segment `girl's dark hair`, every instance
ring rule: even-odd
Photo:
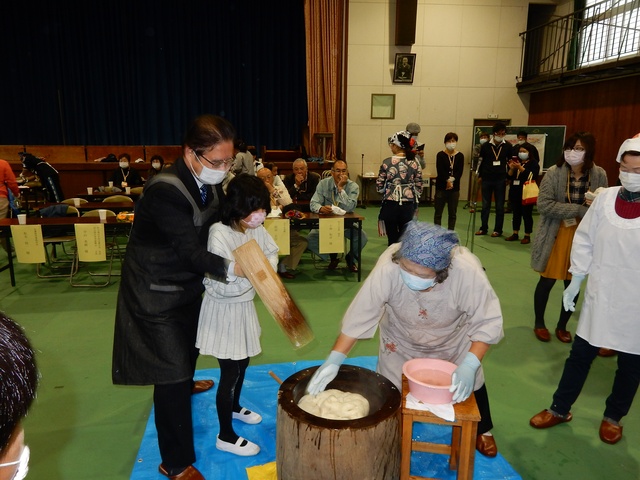
[[[131,158],[129,154],[127,153],[123,153],[119,155],[118,160],[122,160],[124,157],[129,163],[131,162]]]
[[[223,141],[229,141],[233,142],[236,134],[235,129],[227,120],[221,117],[209,114],[198,116],[191,124],[186,133],[183,143],[183,147],[188,146],[199,155]]]
[[[573,148],[578,140],[580,141],[585,150],[583,169],[584,173],[593,167],[596,148],[596,138],[589,132],[576,132],[570,137],[564,143],[561,155],[556,164],[557,167],[561,167],[565,163],[564,156],[564,151]]]
[[[269,191],[262,180],[255,176],[244,173],[236,176],[230,181],[227,187],[226,200],[222,208],[221,217],[222,223],[233,228],[235,230],[239,229],[239,222],[253,212],[260,209],[264,209],[268,215],[271,211],[270,196]]]
[[[445,143],[449,140],[455,140],[457,143],[458,139],[458,135],[457,134],[453,132],[450,132],[446,134],[444,138],[444,143]]]
[[[151,157],[150,163],[153,163],[153,161],[158,160],[162,166],[163,164],[164,166],[164,160],[162,156],[158,155],[155,155]]]
[[[17,425],[21,422],[26,415],[36,395],[36,390],[38,382],[38,373],[35,360],[35,353],[29,340],[24,333],[23,328],[0,311],[0,370],[1,374],[0,379],[0,452],[3,453],[16,429]]]

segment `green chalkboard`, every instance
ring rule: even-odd
[[[561,155],[566,133],[566,126],[526,126],[508,125],[505,140],[513,144],[517,141],[517,133],[520,131],[526,131],[528,135],[528,141],[538,148],[542,161],[542,169],[545,170],[554,165]],[[479,134],[484,131],[491,134],[491,127],[476,127],[474,131],[474,145],[479,144]]]

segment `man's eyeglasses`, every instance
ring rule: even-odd
[[[345,174],[347,173],[347,169],[336,169],[332,170],[334,173]]]
[[[234,162],[234,158],[229,158],[225,160],[211,160],[207,159],[204,155],[200,155],[194,152],[195,153],[197,157],[202,158],[208,162],[214,169],[219,169],[223,167],[225,168],[229,168]]]

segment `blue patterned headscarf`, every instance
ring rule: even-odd
[[[459,239],[456,233],[434,224],[423,222],[411,221],[406,225],[405,230],[400,239],[401,243],[399,251],[400,256],[420,265],[431,269],[437,272],[444,270],[449,266],[451,259],[451,252],[454,247],[459,244]]]

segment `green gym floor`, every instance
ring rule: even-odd
[[[119,283],[118,277],[106,288],[72,288],[65,280],[36,278],[34,266],[18,264],[16,269],[17,287],[11,288],[7,271],[0,273],[0,308],[24,326],[37,351],[41,380],[36,401],[25,422],[26,439],[31,448],[30,478],[52,480],[129,479],[152,404],[152,387],[120,387],[111,384],[111,354],[115,306]],[[623,420],[624,434],[622,441],[613,446],[602,443],[597,435],[605,400],[610,391],[616,366],[616,357],[596,359],[582,394],[572,409],[574,420],[545,431],[538,431],[528,425],[529,418],[549,405],[570,347],[553,338],[550,343],[540,343],[533,335],[533,292],[539,276],[529,267],[530,246],[487,236],[473,237],[480,221],[459,203],[457,229],[462,244],[472,249],[482,262],[501,302],[504,319],[505,338],[490,350],[483,362],[495,426],[493,430],[500,452],[524,479],[640,479],[640,414],[636,405]],[[296,280],[285,280],[285,285],[313,328],[316,340],[304,348],[296,352],[257,299],[263,330],[262,341],[263,353],[251,360],[253,365],[312,359],[322,360],[328,353],[338,332],[342,315],[359,287],[355,275],[342,268],[332,273],[315,266],[309,254],[305,254]],[[386,246],[386,239],[377,236],[377,206],[356,210],[366,218],[365,227],[370,239],[363,253],[363,281]],[[560,308],[562,286],[558,283],[553,290],[547,310],[547,327],[553,331]],[[377,339],[358,342],[351,356],[376,355]],[[217,362],[209,357],[200,357],[198,368],[217,368]],[[433,207],[423,206],[420,210],[420,220],[433,221]],[[505,234],[510,235],[511,215],[505,214]],[[576,314],[567,327],[573,334],[577,319]],[[0,265],[5,262],[4,252],[0,250]],[[489,224],[493,227],[493,212]]]

